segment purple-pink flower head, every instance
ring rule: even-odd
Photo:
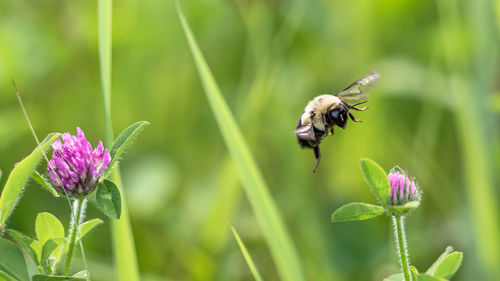
[[[402,171],[399,167],[391,171],[388,176],[388,180],[390,184],[391,191],[390,196],[390,200],[389,205],[403,205],[409,202],[414,201],[420,201],[419,189],[416,183],[414,178],[409,178],[406,172]]]
[[[103,146],[102,141],[99,141],[97,147],[93,150],[91,145],[87,140],[82,130],[78,127],[76,127],[77,135],[75,136],[65,133],[62,134],[63,143],[59,138],[52,144],[53,152],[52,158],[47,166],[49,176],[57,190],[62,194],[66,193],[70,196],[78,197],[87,195],[95,189],[98,180],[108,167],[111,161],[111,157],[107,150]]]

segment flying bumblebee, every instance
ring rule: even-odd
[[[365,111],[367,107],[358,108],[357,106],[367,102],[368,94],[369,89],[379,80],[380,76],[379,72],[375,71],[358,80],[343,90],[334,95],[325,94],[316,97],[308,103],[296,126],[295,133],[301,147],[313,148],[316,160],[316,164],[312,171],[315,172],[319,164],[321,156],[319,146],[320,142],[326,137],[333,134],[335,124],[345,130],[348,118],[352,119],[355,122],[362,122],[354,117],[350,110]],[[356,101],[362,101],[352,105],[347,102],[354,102]]]

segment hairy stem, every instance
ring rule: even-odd
[[[407,245],[404,227],[404,216],[392,216],[393,223],[395,234],[396,243],[398,250],[399,257],[400,263],[404,277],[404,281],[411,281],[411,278],[409,266],[409,258],[407,249]]]
[[[63,275],[66,276],[69,274],[70,267],[76,240],[78,236],[79,226],[84,216],[84,203],[86,199],[75,199],[73,203],[73,207],[70,226],[70,242],[64,268]]]

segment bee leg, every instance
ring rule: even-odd
[[[351,112],[348,112],[349,117],[355,122],[362,122],[362,120],[357,120]]]
[[[360,108],[356,106],[350,106],[350,108],[351,108],[358,111],[363,111],[367,109],[368,109],[368,107],[364,107]]]
[[[313,168],[313,172],[314,174],[319,165],[321,156],[320,152],[319,145],[317,145],[313,147],[315,157],[317,161],[315,167]]]
[[[328,136],[333,135],[333,133],[329,127],[328,121],[326,115],[323,115],[322,118],[323,124],[325,127],[325,133],[324,137]]]

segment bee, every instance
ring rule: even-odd
[[[320,142],[328,136],[333,135],[335,125],[343,129],[346,128],[348,118],[355,122],[362,122],[356,119],[350,110],[363,111],[368,107],[356,107],[359,105],[367,102],[368,92],[373,85],[379,80],[380,76],[379,72],[375,71],[363,77],[341,91],[334,95],[325,94],[316,97],[308,103],[296,126],[295,133],[301,147],[312,148],[316,159],[316,164],[313,170],[314,173],[319,165],[321,156],[319,146]],[[354,102],[361,101],[352,105],[347,102]]]

